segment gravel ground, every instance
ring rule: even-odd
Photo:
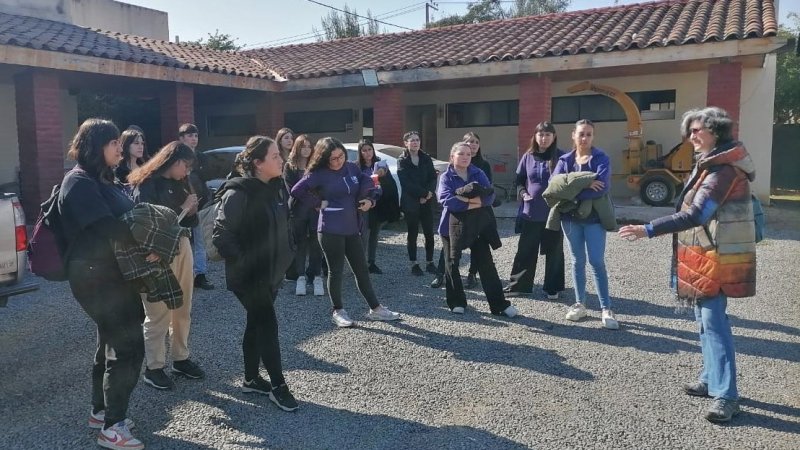
[[[611,291],[621,331],[601,329],[597,297],[590,297],[590,317],[575,325],[564,321],[565,307],[574,299],[570,290],[559,302],[526,297],[511,299],[524,316],[513,319],[493,317],[478,291],[469,293],[470,308],[464,316],[453,316],[444,304],[444,291],[425,287],[432,277],[414,278],[408,273],[403,232],[384,230],[378,261],[386,274],[372,277],[383,303],[403,313],[404,320],[397,323],[360,322],[356,329],[338,330],[330,323],[328,298],[293,296],[293,282],[286,285],[277,304],[286,377],[302,407],[295,413],[280,412],[266,397],[240,393],[242,370],[240,343],[244,324],[244,312],[233,296],[223,289],[223,265],[212,263],[210,277],[219,286],[216,291],[196,293],[193,314],[192,355],[209,373],[205,381],[178,380],[175,392],[159,392],[139,383],[128,411],[137,424],[136,433],[150,449],[223,448],[337,449],[342,448],[494,448],[677,448],[796,449],[800,440],[800,291],[796,261],[800,251],[800,210],[770,207],[768,239],[759,245],[758,297],[730,300],[729,309],[736,339],[742,412],[729,426],[712,425],[701,418],[710,401],[680,394],[679,384],[694,379],[701,362],[695,324],[690,315],[677,313],[666,285],[670,246],[669,237],[631,244],[609,233],[607,258]],[[65,283],[43,283],[40,292],[11,300],[0,316],[0,448],[95,448],[95,432],[88,430],[90,364],[95,339],[94,327],[71,296]],[[511,220],[500,220],[504,246],[494,254],[502,278],[508,277],[517,241]],[[368,310],[349,277],[346,282],[345,306],[356,321]]]

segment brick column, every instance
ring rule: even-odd
[[[707,94],[707,105],[719,107],[727,111],[730,116],[734,121],[734,127],[733,132],[734,138],[738,137],[738,125],[740,114],[741,86],[742,78],[742,63],[723,63],[710,65],[708,69]]]
[[[185,123],[194,123],[195,118],[194,111],[194,91],[193,87],[177,83],[162,91],[159,97],[161,121],[161,132],[162,146],[178,138],[178,130],[180,126]],[[204,135],[204,130],[200,130],[200,134]]]
[[[530,76],[520,78],[519,83],[519,115],[518,138],[518,156],[525,152],[529,145],[535,127],[541,122],[551,120],[552,96],[551,79],[547,77],[535,77]]]
[[[256,118],[256,125],[257,133],[273,138],[275,137],[279,129],[284,128],[284,109],[283,100],[277,94],[271,93],[262,96],[257,103]],[[299,133],[302,133],[302,130],[295,130]]]
[[[405,107],[403,103],[403,93],[402,89],[393,87],[379,87],[374,91],[373,98],[373,134],[375,142],[403,147],[402,136],[405,131]]]
[[[59,76],[53,72],[27,72],[15,76],[16,113],[20,168],[20,195],[27,221],[32,223],[38,216],[40,205],[49,195],[53,185],[61,182],[64,172],[65,149],[63,147],[63,122],[61,104],[61,90]]]

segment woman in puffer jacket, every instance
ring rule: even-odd
[[[698,380],[683,387],[685,394],[715,399],[704,417],[711,422],[726,422],[739,412],[734,343],[730,324],[726,312],[728,298],[755,296],[756,273],[755,230],[750,184],[755,175],[754,164],[743,144],[733,140],[733,121],[725,111],[716,107],[688,111],[683,115],[681,132],[690,140],[700,157],[683,191],[675,214],[657,219],[645,225],[628,225],[620,229],[620,236],[629,240],[673,234],[673,263],[671,280],[681,304],[693,306],[699,327],[703,366]]]

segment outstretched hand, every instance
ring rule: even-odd
[[[629,241],[633,241],[637,240],[641,238],[647,237],[647,231],[643,225],[627,225],[622,227],[621,227],[618,233],[620,237]]]

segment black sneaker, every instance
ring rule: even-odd
[[[369,273],[376,274],[383,274],[382,270],[374,263],[370,263],[369,266],[368,271],[369,269]]]
[[[180,374],[188,378],[195,379],[201,379],[205,378],[205,374],[203,370],[195,363],[189,359],[179,361],[173,361],[172,370],[175,373]]]
[[[475,275],[470,273],[468,275],[466,283],[464,284],[464,288],[467,289],[471,289],[476,287],[477,285],[477,280]]]
[[[424,276],[424,273],[418,264],[413,264],[411,270],[412,275],[417,276]]]
[[[159,390],[172,390],[175,386],[174,381],[166,374],[163,369],[146,369],[142,380],[148,385]]]
[[[272,386],[270,382],[260,377],[256,377],[255,379],[251,380],[244,380],[242,388],[242,392],[247,393],[257,393],[265,395],[269,395],[272,390]]]
[[[214,290],[215,286],[206,278],[205,274],[199,274],[195,276],[194,283],[194,288],[199,288],[205,290]]]
[[[431,282],[430,287],[435,289],[440,288],[443,286],[444,282],[443,278],[444,277],[438,276]]]
[[[693,383],[688,383],[683,386],[683,390],[687,395],[701,397],[707,397],[709,396],[707,384],[700,381],[697,381]]]
[[[428,262],[426,266],[426,270],[427,272],[435,275],[439,273],[438,272],[436,265],[432,262]]]
[[[297,402],[289,390],[287,384],[282,384],[274,388],[269,394],[269,399],[281,409],[289,412],[297,410],[299,406]]]

